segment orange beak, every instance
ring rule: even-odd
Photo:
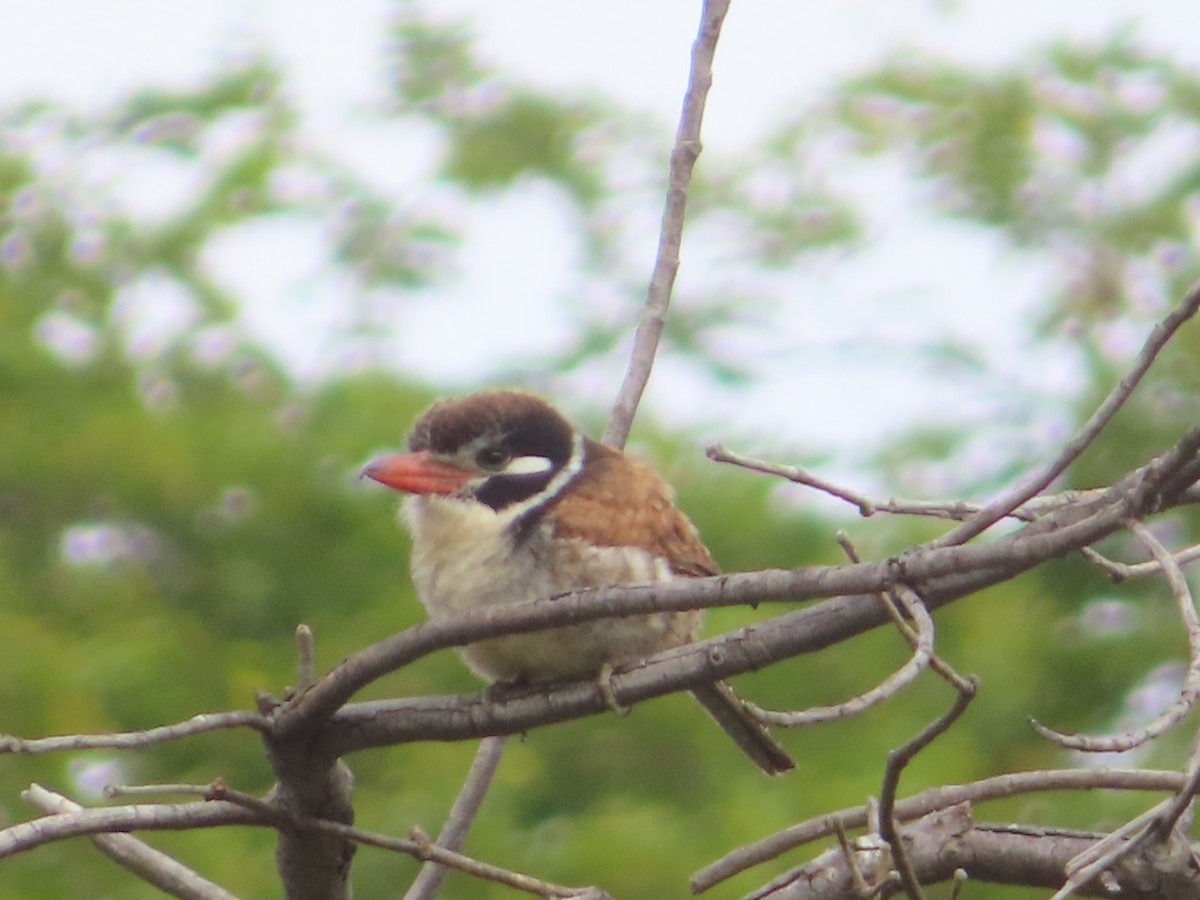
[[[436,460],[426,451],[391,455],[374,460],[366,466],[362,474],[384,485],[400,491],[416,494],[435,494],[446,495],[458,492],[473,474],[461,468]]]

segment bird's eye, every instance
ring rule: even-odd
[[[506,463],[509,457],[505,451],[495,447],[488,447],[481,450],[476,454],[475,459],[476,464],[482,468],[487,469],[499,469]]]

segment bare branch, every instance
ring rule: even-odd
[[[183,900],[238,900],[235,896],[164,853],[127,834],[95,834],[90,837],[93,844],[111,860],[165,893]],[[35,783],[22,793],[22,798],[45,812],[64,814],[82,812],[85,808],[64,796]]]
[[[1190,846],[1184,832],[1187,826],[1181,824],[1200,788],[1200,734],[1193,735],[1193,743],[1188,762],[1185,781],[1175,794],[1133,820],[1071,861],[1067,868],[1069,878],[1055,897],[1064,900],[1092,878],[1110,869],[1125,857],[1134,853],[1168,855],[1172,852],[1167,845],[1173,843],[1187,848],[1187,852],[1195,859],[1195,852]],[[1151,550],[1160,566],[1170,554],[1142,525],[1138,530],[1139,535]],[[1170,566],[1164,566],[1175,593],[1179,597],[1182,574],[1176,566],[1172,574]],[[1190,639],[1194,640],[1191,630],[1197,620],[1193,610],[1188,623]],[[1132,835],[1126,844],[1118,839]],[[1188,592],[1185,583],[1182,590]]]
[[[183,722],[140,731],[87,735],[68,735],[31,739],[24,739],[7,735],[0,735],[0,754],[6,753],[34,755],[56,752],[98,749],[131,749],[142,748],[214,731],[248,727],[264,733],[269,727],[269,721],[257,713],[248,711],[234,711],[219,713],[199,714]]]
[[[959,500],[902,500],[894,498],[882,499],[870,497],[850,488],[834,484],[797,465],[775,463],[731,451],[718,442],[706,447],[706,457],[715,462],[729,464],[755,472],[781,477],[798,484],[812,488],[853,505],[864,518],[880,513],[928,517],[956,521],[963,521],[983,511],[984,506]],[[1031,521],[1041,515],[1096,495],[1099,489],[1089,491],[1071,490],[1049,495],[1034,497],[1005,515],[1022,521]]]
[[[1066,870],[1068,877],[1061,888],[1055,894],[1051,900],[1063,900],[1079,891],[1082,887],[1112,867],[1136,849],[1134,835],[1147,833],[1149,825],[1157,819],[1170,800],[1164,800],[1082,851],[1067,863]]]
[[[1072,735],[1055,730],[1031,719],[1031,724],[1042,736],[1064,747],[1085,752],[1122,752],[1138,746],[1164,733],[1173,727],[1193,709],[1200,694],[1200,622],[1187,581],[1175,558],[1171,554],[1142,522],[1131,522],[1129,527],[1151,553],[1167,580],[1184,623],[1189,645],[1189,664],[1184,686],[1176,700],[1162,713],[1145,726],[1113,736]]]
[[[233,825],[264,824],[259,817],[232,804],[203,802],[173,805],[144,805],[98,808],[52,815],[14,825],[0,831],[0,859],[52,842],[69,838],[107,833],[147,830],[186,830]]]
[[[731,451],[718,442],[706,447],[706,455],[714,462],[731,464],[751,471],[782,477],[795,483],[810,487],[855,506],[861,516],[870,517],[878,513],[926,517],[955,521],[963,521],[983,511],[984,506],[959,500],[908,500],[873,498],[821,478],[801,466],[775,463]],[[1097,495],[1101,489],[1073,490],[1033,497],[1006,515],[1026,523],[1052,511]],[[1090,547],[1083,547],[1080,552],[1089,560],[1104,570],[1114,582],[1158,573],[1162,568],[1154,561],[1130,565],[1111,560]],[[1174,554],[1177,562],[1182,566],[1200,558],[1200,543]],[[1180,496],[1181,503],[1200,502],[1200,496],[1192,496],[1190,491]]]
[[[712,81],[712,64],[723,21],[729,6],[729,0],[703,0],[699,30],[692,49],[691,67],[675,143],[670,159],[667,195],[661,226],[656,259],[641,317],[635,336],[630,362],[602,440],[607,445],[623,447],[652,368],[678,269],[688,192],[695,163],[701,150],[701,128],[705,104]]]
[[[1002,775],[963,785],[950,785],[931,789],[895,803],[894,815],[898,822],[911,821],[938,810],[964,803],[977,803],[1037,792],[1073,790],[1178,791],[1185,781],[1185,776],[1174,771],[1073,769],[1025,772]],[[755,843],[738,849],[695,873],[691,880],[692,893],[700,893],[752,867],[773,859],[788,851],[834,834],[834,821],[846,829],[863,828],[868,824],[866,806],[857,806],[808,820]]]
[[[1163,568],[1156,560],[1133,564],[1120,563],[1103,556],[1090,548],[1084,548],[1082,552],[1094,563],[1106,571],[1112,580],[1118,583],[1128,579],[1160,574]],[[1200,558],[1200,543],[1172,553],[1176,565],[1184,566]]]
[[[863,517],[869,517],[879,510],[882,504],[848,488],[844,488],[820,478],[801,466],[776,464],[730,451],[720,443],[711,443],[705,449],[706,457],[714,462],[731,464],[751,471],[778,476],[799,484],[813,488],[855,506]]]
[[[934,624],[927,610],[917,601],[906,607],[917,625],[916,633],[910,630],[902,631],[914,644],[914,653],[904,665],[874,687],[850,699],[834,705],[812,707],[798,711],[780,711],[768,710],[749,701],[742,701],[748,712],[765,725],[789,728],[805,727],[857,715],[898,693],[915,680],[928,665],[933,654]]]
[[[1051,463],[1033,477],[989,503],[984,510],[937,541],[938,545],[945,546],[964,543],[982,532],[1049,486],[1091,443],[1128,399],[1163,348],[1179,328],[1195,314],[1200,305],[1200,283],[1192,287],[1180,305],[1155,326],[1136,358],[1133,366],[1079,431]]]
[[[574,888],[552,884],[478,861],[430,843],[398,838],[364,830],[326,819],[300,815],[272,801],[231,789],[220,779],[208,785],[169,784],[157,785],[115,786],[109,790],[112,796],[187,795],[205,798],[201,804],[187,804],[182,807],[152,804],[111,809],[137,810],[143,813],[165,810],[205,808],[236,809],[241,817],[234,824],[263,825],[281,830],[298,830],[324,833],[349,841],[423,859],[430,859],[489,881],[494,881],[539,896],[550,898],[602,896],[591,888]],[[129,830],[130,826],[119,825],[105,830]],[[110,810],[91,810],[90,812],[106,812]]]
[[[435,861],[440,865],[454,868],[481,879],[502,884],[533,895],[548,898],[561,898],[587,895],[601,897],[593,888],[575,888],[554,884],[473,859],[430,842],[396,838],[321,818],[300,815],[254,796],[216,785],[198,790],[220,799],[242,806],[274,822],[279,828],[319,832],[365,845]]]
[[[922,893],[898,830],[895,812],[896,798],[900,776],[907,765],[915,756],[953,725],[966,709],[975,696],[979,681],[969,676],[957,692],[956,698],[949,710],[902,747],[892,751],[888,755],[880,798],[879,818],[881,835],[891,848],[892,856],[906,892],[911,900],[921,900]]]
[[[1097,839],[1094,834],[1048,828],[976,823],[967,803],[933,812],[905,828],[907,851],[918,883],[961,882],[963,870],[975,881],[1052,888],[1061,885],[1066,862]],[[1194,897],[1200,889],[1200,879],[1189,854],[1181,853],[1155,861],[1151,871],[1138,867],[1107,872],[1083,887],[1083,892],[1096,897],[1120,896],[1126,900],[1163,900],[1167,897]],[[777,879],[748,897],[776,900],[842,900],[853,895],[851,874],[842,853],[831,851]]]
[[[1186,770],[1187,779],[1176,795],[1168,800],[1166,806],[1155,825],[1155,836],[1161,841],[1166,842],[1174,832],[1186,829],[1191,823],[1184,820],[1191,807],[1192,802],[1200,790],[1200,732],[1194,736]]]
[[[312,685],[316,679],[315,668],[315,645],[313,633],[309,626],[305,624],[301,624],[296,627],[297,663],[296,667],[297,677],[297,691],[303,691]]]
[[[422,859],[436,859],[438,863],[532,894],[549,898],[567,898],[571,896],[605,896],[591,888],[572,888],[546,882],[487,864],[426,842],[396,838],[322,818],[300,815],[279,805],[270,799],[264,799],[230,788],[219,779],[210,785],[128,785],[109,788],[113,797],[141,797],[165,794],[176,794],[203,798],[205,802],[181,805],[149,804],[88,811],[95,812],[122,811],[122,816],[102,830],[130,830],[134,828],[162,828],[161,824],[130,824],[127,815],[136,810],[139,817],[154,820],[157,811],[209,809],[236,810],[236,816],[229,823],[246,824],[334,835],[345,840]],[[14,828],[0,832],[0,840]],[[0,859],[4,855],[0,843]]]

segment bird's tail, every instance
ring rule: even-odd
[[[795,768],[795,763],[786,750],[768,731],[765,727],[750,716],[731,687],[722,681],[693,688],[693,694],[714,720],[763,771],[772,776]]]

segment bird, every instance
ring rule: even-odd
[[[691,520],[675,505],[672,488],[640,459],[587,437],[545,399],[522,390],[493,389],[437,401],[412,425],[407,452],[376,457],[362,472],[366,477],[405,494],[400,515],[412,537],[411,574],[417,594],[431,620],[445,620],[467,610],[549,597],[580,589],[659,582],[718,574],[719,568]],[[540,632],[484,639],[457,649],[468,667],[487,681],[518,684],[582,679],[610,675],[613,668],[695,641],[703,615],[698,609],[602,619]],[[727,683],[716,682],[692,688],[701,705],[763,771],[775,775],[795,767],[794,761],[763,725],[752,719]]]

